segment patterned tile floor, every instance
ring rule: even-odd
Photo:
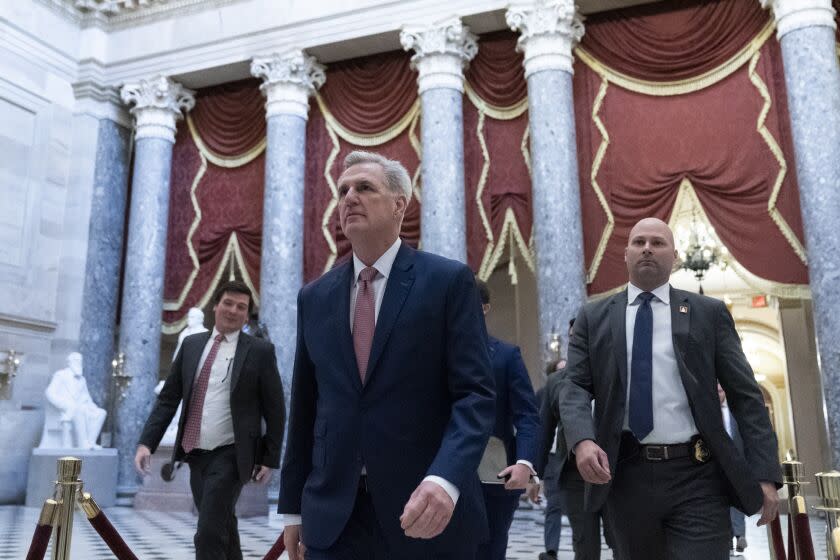
[[[189,560],[193,559],[192,542],[195,520],[191,513],[177,513],[138,511],[128,508],[115,507],[106,510],[108,517],[140,560]],[[19,506],[0,506],[0,560],[20,560],[25,558],[33,530],[39,514],[39,509]],[[535,560],[542,549],[542,512],[538,510],[519,510],[517,514],[509,537],[508,560]],[[244,559],[261,559],[273,543],[283,525],[275,514],[268,518],[240,519],[240,531]],[[74,524],[71,558],[75,560],[102,560],[114,558],[81,514],[77,514]],[[756,517],[747,520],[747,537],[749,545],[743,558],[747,560],[765,560],[769,558],[766,531],[755,527]],[[825,558],[824,545],[824,524],[818,519],[812,519],[812,527],[818,558]],[[566,525],[562,533],[559,559],[572,560],[571,532]],[[613,557],[605,547],[602,560],[609,560]]]

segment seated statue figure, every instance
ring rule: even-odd
[[[83,371],[81,354],[74,352],[68,355],[67,360],[68,367],[55,372],[46,390],[45,423],[39,448],[61,448],[98,449],[102,448],[96,443],[106,417],[106,411],[96,406],[89,393]]]

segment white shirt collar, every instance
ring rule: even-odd
[[[657,299],[669,305],[670,301],[670,284],[667,282],[651,291]],[[639,294],[645,291],[630,283],[628,283],[628,290],[627,294],[628,300],[628,305],[634,305]]]
[[[401,244],[399,236],[394,243],[386,250],[372,266],[374,267],[381,276],[387,279],[389,275]],[[357,283],[360,272],[367,266],[353,253],[354,273],[354,285]]]
[[[227,342],[237,343],[240,332],[239,330],[224,335],[226,343]],[[214,325],[211,335],[210,339],[214,341],[217,335],[221,334]]]

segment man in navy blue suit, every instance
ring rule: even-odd
[[[495,425],[492,436],[500,441],[504,446],[508,466],[498,474],[503,484],[483,483],[482,487],[489,525],[490,541],[480,544],[476,560],[504,560],[507,548],[508,534],[520,496],[531,480],[536,480],[534,466],[538,452],[540,423],[535,394],[519,348],[490,336],[489,341],[489,350],[496,388],[496,406]],[[476,279],[485,316],[490,310],[490,292],[485,282]]]
[[[412,249],[399,239],[401,223],[413,192],[410,178],[402,164],[365,151],[348,154],[338,184],[340,225],[352,246],[352,258],[302,289],[297,302],[298,324],[288,440],[282,469],[278,511],[284,515],[285,543],[292,560],[379,560],[462,559],[474,557],[478,543],[487,539],[487,520],[476,470],[494,423],[495,393],[482,311],[472,272],[464,264]]]

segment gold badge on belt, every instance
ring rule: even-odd
[[[695,463],[702,464],[708,462],[711,458],[711,452],[703,439],[697,436],[691,441],[692,451],[692,458]]]

